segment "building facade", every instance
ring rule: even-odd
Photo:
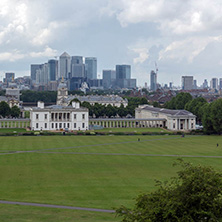
[[[31,108],[30,113],[30,117],[31,121],[30,126],[32,130],[37,131],[41,130],[46,131],[51,130],[49,131],[62,130],[73,130],[75,131],[79,130],[84,131],[89,129],[89,124],[88,109],[86,108],[81,108],[79,104],[79,103],[74,102],[73,101],[72,106],[64,106],[56,105],[45,107],[43,102],[38,102],[38,107],[35,107]]]
[[[86,78],[89,79],[97,79],[97,58],[93,57],[86,57],[85,60],[85,66]]]
[[[65,77],[63,78],[68,78],[70,72],[71,64],[70,66],[71,62],[71,58],[69,54],[65,52],[59,57],[59,78]]]
[[[194,85],[193,80],[193,76],[182,76],[182,89],[185,90],[192,90],[193,88],[193,83]]]
[[[186,131],[195,130],[196,128],[196,116],[191,113],[191,112],[184,110],[171,110],[162,108],[158,108],[148,105],[142,105],[135,109],[135,118],[138,119],[154,119],[152,120],[159,119],[164,120],[162,126],[163,127],[165,127],[170,130],[177,131]]]
[[[103,70],[103,85],[104,89],[108,89],[113,87],[115,85],[116,77],[116,71],[114,70]]]
[[[66,104],[68,104],[74,99],[78,99],[81,103],[83,102],[87,102],[91,104],[91,105],[95,105],[96,103],[104,105],[110,105],[118,107],[120,107],[122,104],[125,108],[128,104],[128,100],[121,97],[117,95],[109,95],[105,96],[101,95],[93,95],[85,96],[73,95],[69,95],[66,100]]]
[[[155,91],[157,90],[157,74],[152,70],[150,74],[150,90]]]

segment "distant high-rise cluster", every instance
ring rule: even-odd
[[[76,90],[86,86],[89,88],[99,88],[103,89],[120,88],[136,88],[136,79],[131,79],[131,69],[130,65],[116,65],[116,70],[103,70],[103,78],[98,80],[97,75],[97,58],[93,57],[74,56],[70,56],[66,51],[59,58],[59,60],[55,59],[49,60],[48,63],[42,64],[31,64],[31,77],[33,88],[45,88],[49,90],[56,90],[58,85],[58,81],[63,78],[67,83],[69,90]]]

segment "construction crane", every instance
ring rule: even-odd
[[[158,70],[157,63],[155,61],[155,69],[157,75]]]

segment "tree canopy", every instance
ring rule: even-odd
[[[0,116],[5,117],[10,115],[11,111],[11,110],[8,104],[4,101],[3,101],[1,102],[0,103]]]
[[[132,210],[123,206],[116,210],[117,215],[123,217],[122,221],[126,222],[183,222],[210,221],[214,222],[222,220],[222,174],[215,171],[213,168],[199,165],[195,166],[189,163],[180,160],[180,164],[183,168],[177,173],[177,177],[172,178],[169,182],[157,182],[158,188],[156,191],[146,194],[139,195],[136,200],[136,204]]]
[[[172,109],[184,109],[186,104],[187,103],[192,100],[192,96],[188,93],[182,92],[178,94],[177,93],[176,97],[174,97],[168,102],[166,102],[165,107],[165,108]]]

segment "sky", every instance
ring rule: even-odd
[[[115,64],[131,64],[132,77],[137,78],[138,86],[144,86],[145,82],[150,83],[150,71],[155,68],[155,61],[158,67],[158,80],[160,84],[172,82],[176,85],[181,85],[181,75],[193,75],[199,86],[205,78],[209,80],[214,77],[222,78],[222,7],[221,0],[95,0],[0,0],[0,80],[6,72],[15,72],[17,76],[30,75],[30,64],[44,63],[51,59],[58,57],[65,51],[72,56],[79,55],[86,57],[97,57],[98,75],[101,79],[103,69],[115,69]]]

